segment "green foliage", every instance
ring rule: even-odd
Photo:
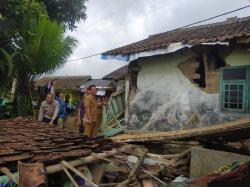
[[[72,48],[76,46],[77,42],[74,38],[68,36],[64,37],[65,29],[65,25],[60,24],[56,21],[52,21],[48,15],[45,7],[43,3],[33,0],[0,0],[0,25],[8,23],[8,29],[4,29],[0,28],[0,78],[4,83],[0,85],[0,94],[10,88],[13,77],[17,77],[17,100],[18,114],[23,116],[31,114],[31,101],[29,95],[33,88],[34,81],[44,73],[50,73],[61,67],[72,52]],[[83,15],[74,18],[79,21]],[[73,24],[71,19],[68,24]],[[65,12],[61,12],[63,15]]]
[[[71,37],[67,36],[66,38],[64,35],[64,28],[55,22],[49,20],[47,16],[43,15],[40,15],[37,23],[29,24],[29,23],[24,26],[23,39],[20,44],[21,53],[26,64],[26,67],[29,72],[35,74],[48,73],[52,72],[63,65],[65,61],[69,56],[72,52],[73,47],[76,47],[77,41]],[[29,21],[33,22],[33,18]]]
[[[3,59],[0,59],[0,78],[1,82],[0,87],[0,96],[7,92],[9,90],[11,83],[11,81],[13,77],[13,69],[12,56],[7,53],[4,49],[0,49],[0,51],[4,57]]]
[[[87,0],[40,0],[40,2],[43,2],[45,6],[49,17],[57,22],[62,24],[68,29],[73,30],[77,28],[75,24],[81,21],[86,19],[86,8],[85,4]]]
[[[29,96],[25,96],[21,95],[23,96],[18,96],[17,99],[17,108],[18,110],[17,115],[20,116],[32,116],[32,109],[31,100]]]

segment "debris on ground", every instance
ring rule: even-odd
[[[7,182],[17,183],[21,186],[27,184],[38,187],[41,183],[45,186],[104,186],[116,186],[121,187],[130,186],[141,187],[182,186],[189,184],[213,183],[218,182],[222,179],[226,179],[230,176],[235,176],[235,180],[249,176],[245,172],[249,165],[250,156],[248,158],[250,148],[249,137],[250,139],[248,119],[237,121],[211,128],[182,130],[173,132],[159,132],[158,139],[155,133],[133,133],[125,135],[124,134],[109,138],[101,137],[90,138],[79,134],[40,123],[35,120],[28,118],[18,118],[11,120],[4,120],[0,121],[0,133],[1,137],[0,154],[0,185],[6,186]],[[229,165],[233,161],[238,161],[237,165],[233,164],[230,165],[231,170],[226,173],[221,169],[216,172],[208,171],[199,176],[195,176],[191,172],[193,165],[197,165],[197,155],[200,160],[204,159],[210,165],[209,158],[214,159],[211,155],[218,155],[217,163],[214,161],[213,169],[220,168],[225,165]],[[219,154],[233,155],[231,159],[227,159],[227,162],[219,162]],[[33,172],[32,177],[23,177],[34,168],[40,168],[41,173],[37,172]],[[241,157],[237,155],[244,155],[245,162],[239,161]],[[234,135],[242,132],[242,136]],[[240,170],[242,175],[235,175],[239,172]],[[129,139],[123,138],[129,135]],[[215,149],[219,152],[214,154]],[[191,155],[196,153],[196,157]],[[203,154],[207,156],[199,156]]]

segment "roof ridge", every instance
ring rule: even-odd
[[[183,28],[179,28],[171,30],[156,34],[151,35],[147,38],[156,37],[158,35],[165,34],[178,31],[183,31],[187,30],[200,29],[209,27],[214,26],[221,26],[231,24],[238,22],[250,21],[248,20],[250,20],[250,16],[238,18],[237,16],[233,16],[235,17],[230,17],[223,21],[222,21],[211,23],[200,25],[187,27]]]
[[[114,55],[117,54],[132,54],[140,52],[158,49],[162,48],[166,48],[170,43],[183,42],[192,45],[196,45],[202,43],[218,41],[228,41],[234,38],[246,36],[246,37],[250,37],[250,16],[244,17],[239,18],[235,17],[228,18],[224,21],[201,25],[184,28],[180,29],[176,29],[157,34],[151,36],[130,44],[113,49],[103,53],[104,54]]]

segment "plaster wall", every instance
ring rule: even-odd
[[[235,119],[237,115],[223,114],[219,112],[219,94],[208,94],[197,87],[187,78],[182,73],[177,66],[178,64],[195,56],[195,55],[191,50],[187,50],[184,52],[179,52],[169,55],[141,59],[138,63],[142,70],[138,73],[137,82],[138,89],[136,95],[130,104],[128,118],[129,129],[158,130],[163,131],[176,130],[182,128],[186,121],[196,112],[198,116],[198,121],[195,123],[197,127],[207,126]]]
[[[232,66],[249,65],[250,65],[250,51],[247,50],[247,48],[243,49],[235,49],[227,56],[225,60],[227,64],[231,65]]]

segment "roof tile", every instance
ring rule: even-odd
[[[199,44],[205,42],[213,42],[218,41],[222,42],[228,40],[245,36],[247,37],[250,36],[250,17],[240,18],[241,19],[233,18],[229,18],[227,21],[204,25],[179,29],[158,34],[149,36],[149,38],[140,41],[121,47],[105,52],[104,54],[112,55],[121,54],[130,54],[167,47],[171,43],[181,42],[187,44]]]

